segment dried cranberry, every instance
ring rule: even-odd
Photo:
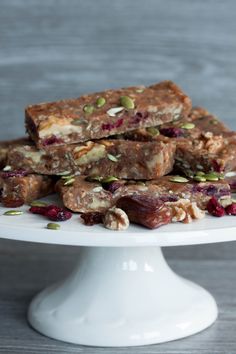
[[[106,123],[102,124],[102,130],[107,130],[109,131],[113,129],[118,128],[123,124],[123,118],[118,119],[115,123]]]
[[[1,172],[1,176],[3,179],[7,179],[13,177],[23,177],[28,175],[28,172],[24,170],[20,169],[21,170],[9,171],[5,171]]]
[[[103,214],[98,212],[89,212],[87,213],[81,214],[81,216],[80,216],[83,220],[85,225],[87,226],[91,226],[97,224],[102,223],[103,219]]]
[[[212,162],[212,166],[215,172],[221,172],[224,170],[222,168],[216,160],[213,160]]]
[[[55,144],[59,144],[63,143],[63,140],[60,138],[58,138],[54,135],[52,135],[52,136],[43,140],[42,144],[43,146],[47,146]]]
[[[148,112],[138,112],[133,116],[131,118],[131,122],[129,123],[133,124],[137,124],[141,121],[145,120],[148,116]]]
[[[170,137],[180,137],[184,136],[184,130],[180,128],[174,127],[170,127],[168,128],[164,128],[160,129],[160,133],[165,136]]]
[[[225,210],[224,208],[218,201],[215,197],[213,197],[208,201],[207,206],[207,210],[209,213],[210,214],[217,217],[221,217],[225,215]]]
[[[112,192],[110,193],[114,193],[117,189],[121,187],[122,183],[118,181],[112,181],[114,182],[106,183],[102,183],[102,187],[106,190]]]
[[[53,205],[48,205],[50,206],[44,206],[40,207],[34,206],[29,209],[29,211],[35,214],[39,214],[48,217],[50,220],[55,221],[65,221],[71,218],[72,217],[72,213],[69,211],[63,208]]]
[[[226,213],[229,215],[236,215],[236,203],[232,203],[232,204],[227,206],[225,209]]]

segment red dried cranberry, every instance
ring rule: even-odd
[[[114,193],[117,189],[121,187],[122,183],[118,181],[113,181],[115,182],[106,183],[102,183],[102,187],[106,190],[112,192],[110,193]]]
[[[236,215],[236,203],[232,203],[232,204],[227,206],[225,209],[226,213],[229,215]]]
[[[131,122],[129,123],[134,124],[138,124],[139,122],[144,120],[147,119],[148,115],[148,112],[138,112],[133,116],[131,118]]]
[[[35,214],[39,214],[48,217],[50,220],[55,221],[65,221],[71,218],[72,217],[72,213],[69,211],[63,208],[53,205],[48,205],[50,206],[46,206],[40,207],[34,206],[29,209],[29,211]]]
[[[217,217],[221,217],[225,215],[225,210],[224,208],[218,201],[215,197],[213,197],[208,201],[207,206],[207,210],[209,213],[210,214]]]
[[[24,170],[19,169],[21,170],[9,171],[5,171],[1,172],[1,176],[3,179],[7,179],[13,177],[23,177],[28,175],[28,172]]]
[[[55,144],[59,144],[63,143],[63,140],[60,138],[58,138],[54,135],[52,135],[52,136],[43,140],[42,144],[43,146],[47,146]]]
[[[219,173],[223,171],[223,169],[222,168],[216,160],[213,160],[212,162],[212,166],[214,170],[214,171]]]
[[[98,212],[87,212],[89,213],[84,213],[80,216],[83,220],[85,225],[87,226],[91,226],[93,225],[102,223],[103,219],[103,214]]]
[[[184,136],[184,130],[180,128],[174,127],[170,127],[168,128],[164,128],[160,129],[160,133],[163,135],[171,138],[171,137],[175,138],[173,137],[180,137]]]
[[[108,123],[102,124],[102,130],[107,130],[109,131],[113,129],[118,128],[123,124],[123,118],[118,119],[115,123]]]

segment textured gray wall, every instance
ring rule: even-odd
[[[24,134],[24,106],[30,103],[76,96],[83,93],[108,88],[143,83],[150,83],[165,79],[172,79],[182,86],[192,98],[194,104],[203,105],[226,121],[232,128],[236,128],[235,116],[236,68],[235,62],[236,54],[236,1],[201,0],[197,1],[179,0],[119,0],[115,1],[103,0],[47,0],[0,0],[0,138],[13,138]],[[200,246],[175,248],[166,252],[172,257],[190,258],[215,257],[234,257],[236,246],[231,244],[211,246]]]

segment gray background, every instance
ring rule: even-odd
[[[5,139],[18,137],[24,134],[24,106],[33,103],[77,96],[84,93],[115,87],[137,84],[147,84],[169,79],[176,81],[192,98],[194,104],[204,106],[224,120],[235,130],[236,56],[236,2],[232,0],[221,1],[205,0],[196,1],[182,0],[92,0],[0,0],[0,138]],[[215,296],[220,308],[219,320],[213,327],[200,334],[181,341],[143,348],[127,349],[97,349],[80,347],[57,342],[43,337],[37,334],[26,325],[25,312],[30,299],[37,291],[68,273],[76,260],[77,248],[28,244],[0,240],[0,352],[5,353],[184,353],[227,354],[236,353],[235,275],[236,271],[235,251],[236,247],[234,243],[188,247],[178,247],[166,249],[165,253],[174,269],[183,275],[196,281],[210,290]]]

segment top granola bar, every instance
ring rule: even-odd
[[[55,102],[32,105],[26,108],[26,128],[30,136],[39,148],[44,148],[54,145],[60,145],[87,141],[91,139],[97,139],[133,130],[139,128],[151,127],[182,118],[187,117],[191,109],[191,101],[189,97],[185,95],[181,89],[171,81],[165,81],[148,87],[140,86],[106,91],[83,96],[73,99],[68,99]]]

